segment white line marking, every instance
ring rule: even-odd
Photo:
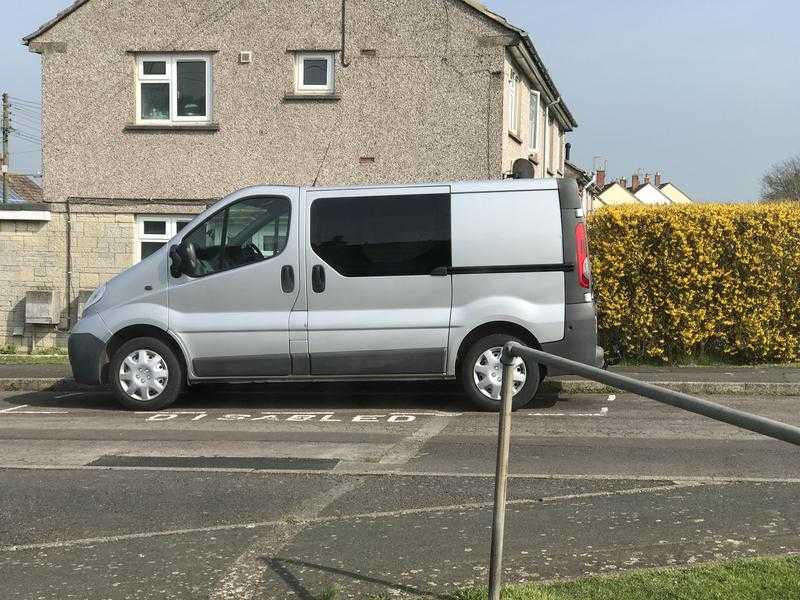
[[[8,408],[0,410],[0,413],[7,414],[12,413],[12,410],[14,415],[42,415],[65,414],[69,414],[68,411],[24,411],[19,409],[25,408],[30,406],[28,405],[19,405],[17,406]]]
[[[334,411],[296,411],[280,410],[268,411],[260,410],[258,414],[293,415],[334,415],[356,413],[354,410]],[[419,412],[399,411],[394,411],[383,413],[377,416],[396,415],[426,416],[447,417],[453,417],[462,416],[463,413],[432,411]],[[203,411],[174,411],[170,410],[160,411],[135,411],[134,414],[147,415],[165,414],[186,415],[211,414],[213,409]],[[223,412],[220,408],[216,412]]]
[[[128,534],[27,544],[22,544],[0,547],[0,552],[9,552],[70,547],[169,536],[260,528],[284,525],[288,522],[284,519],[194,528],[143,532]],[[452,505],[432,506],[419,508],[322,517],[298,515],[304,525],[331,522],[404,516],[437,512],[459,511],[492,508],[495,503],[491,501]],[[539,498],[509,500],[507,506],[534,506],[548,502],[581,499],[633,495],[653,492],[668,491],[702,485],[698,482],[678,482],[670,485],[654,486],[621,490],[559,495]],[[356,487],[357,486],[341,484],[331,492],[340,496]],[[309,512],[323,510],[331,502],[324,502],[312,507]]]
[[[528,413],[524,416],[537,417],[604,417],[608,415],[609,409],[606,407],[602,407],[598,413],[546,413],[542,412],[534,413]]]
[[[616,400],[616,395],[614,394],[609,394],[607,400],[608,402],[612,402]]]

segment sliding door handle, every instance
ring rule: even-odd
[[[294,291],[295,287],[295,281],[294,270],[291,265],[284,265],[281,270],[281,286],[284,293],[290,293]]]
[[[325,272],[322,265],[315,265],[312,269],[312,288],[315,293],[320,293],[324,292],[326,284]]]

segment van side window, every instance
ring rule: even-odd
[[[412,195],[321,198],[314,201],[311,207],[311,245],[315,253],[340,274],[351,277],[429,275],[435,268],[451,266],[450,196],[445,194],[429,195]]]
[[[184,247],[191,246],[197,260],[196,268],[189,276],[200,277],[262,261],[279,255],[287,245],[291,207],[288,198],[278,197],[253,197],[236,202],[206,220],[185,237],[182,243]]]

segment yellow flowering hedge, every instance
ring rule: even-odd
[[[795,361],[800,357],[800,204],[781,203],[754,205],[682,205],[659,207],[629,205],[599,209],[589,217],[589,239],[596,295],[601,344],[619,349],[625,358],[670,361],[705,355],[737,362]]]

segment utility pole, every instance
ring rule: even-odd
[[[7,92],[2,94],[2,185],[2,202],[7,204],[9,196],[9,191],[8,173],[10,160],[9,159],[9,137],[10,129],[9,106],[9,100]]]

